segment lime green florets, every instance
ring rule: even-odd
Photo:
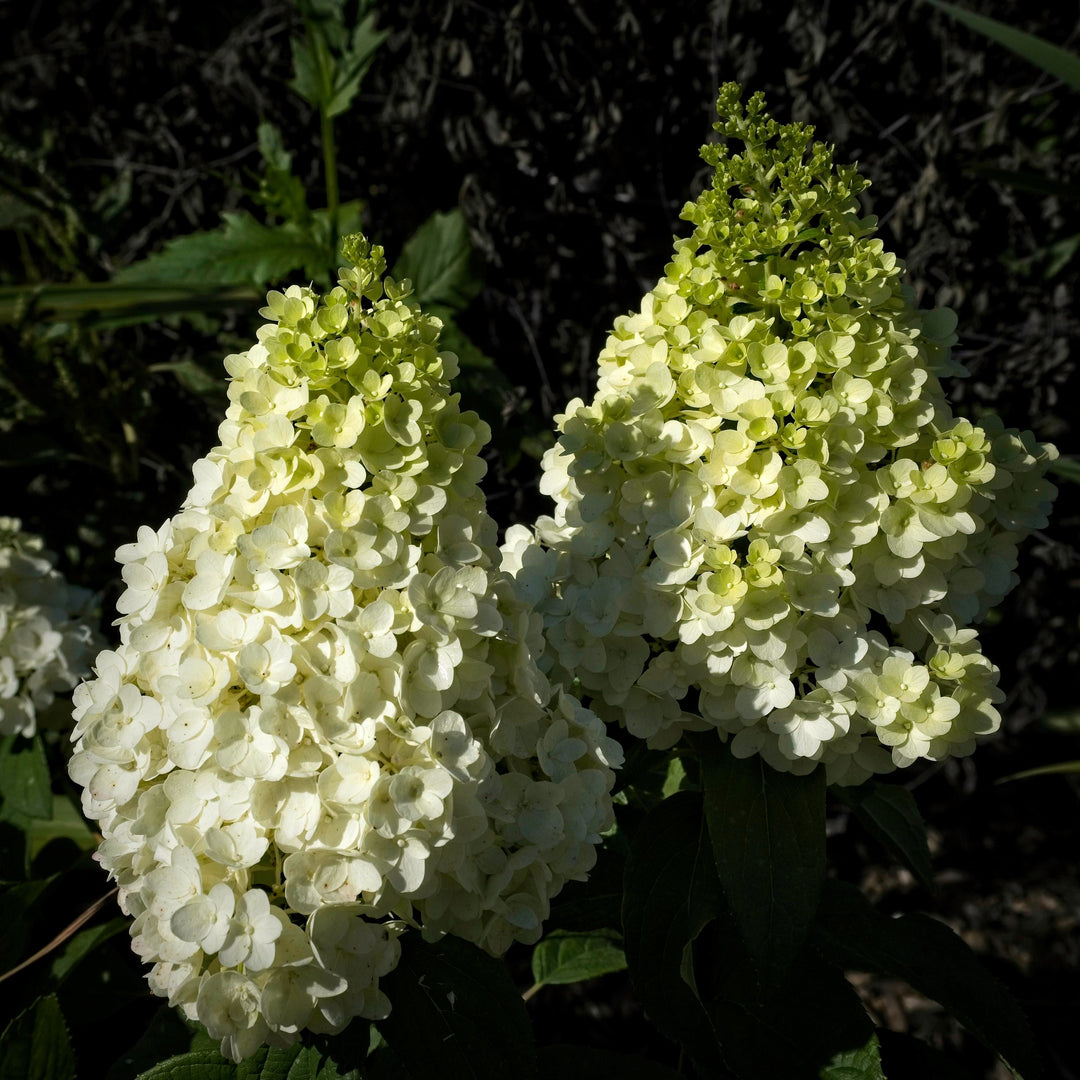
[[[904,266],[873,237],[875,220],[860,216],[856,197],[868,184],[853,167],[834,166],[831,148],[811,141],[812,128],[768,119],[760,94],[741,106],[738,86],[721,89],[717,130],[728,142],[701,151],[716,171],[712,186],[681,214],[694,227],[637,313],[618,318],[601,356],[593,403],[573,400],[558,421],[561,437],[545,459],[542,490],[556,501],[554,517],[537,524],[547,554],[533,553],[523,532],[509,537],[507,562],[525,576],[549,573],[558,583],[543,605],[563,677],[593,695],[593,707],[655,746],[670,746],[684,729],[718,728],[738,756],[760,753],[777,768],[805,773],[824,760],[831,779],[849,784],[894,767],[972,751],[975,737],[998,728],[997,672],[965,625],[985,614],[1014,585],[1017,543],[1044,522],[1054,488],[1042,478],[1054,450],[991,419],[978,426],[953,416],[937,379],[963,370],[949,359],[956,319],[950,311],[918,311],[901,279]]]

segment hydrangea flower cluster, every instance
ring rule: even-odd
[[[554,515],[538,522],[539,548],[523,529],[508,537],[507,557],[541,603],[560,678],[592,695],[592,708],[657,748],[671,746],[685,729],[717,728],[739,757],[759,753],[777,769],[806,773],[824,761],[831,781],[849,784],[919,759],[968,754],[976,738],[999,727],[997,675],[969,626],[1014,585],[1018,542],[1044,523],[1055,490],[1042,476],[1055,451],[989,417],[978,425],[952,414],[938,377],[965,372],[950,357],[956,319],[949,310],[917,311],[900,263],[873,235],[876,220],[859,216],[857,196],[868,184],[851,166],[834,166],[831,148],[811,141],[813,128],[772,121],[759,94],[742,106],[736,84],[721,89],[716,130],[743,151],[708,144],[701,154],[716,169],[713,185],[681,214],[695,226],[637,312],[617,319],[600,358],[595,398],[571,401],[557,421],[561,435],[544,460],[543,491],[555,501]]]
[[[40,722],[66,724],[70,712],[55,701],[58,695],[68,695],[89,672],[92,657],[102,644],[91,624],[91,591],[67,583],[40,537],[24,532],[18,519],[0,516],[0,735],[35,736]]]
[[[410,284],[386,277],[382,250],[354,236],[338,287],[322,297],[302,286],[269,294],[256,346],[226,359],[230,403],[217,447],[194,465],[194,482],[180,514],[116,552],[127,588],[119,599],[121,645],[97,657],[96,678],[77,689],[72,777],[84,787],[83,807],[104,834],[98,857],[118,883],[137,953],[153,964],[150,986],[204,1025],[234,1060],[261,1045],[293,1042],[302,1029],[336,1032],[355,1016],[379,1018],[391,1008],[377,981],[397,964],[400,934],[411,925],[431,938],[453,932],[497,954],[515,940],[536,941],[552,895],[592,867],[599,838],[613,823],[610,791],[621,752],[598,718],[565,692],[554,692],[536,662],[543,648],[542,620],[525,606],[499,562],[494,526],[478,486],[488,429],[449,392],[457,358],[439,348],[440,323],[409,298]]]

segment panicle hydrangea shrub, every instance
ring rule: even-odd
[[[133,916],[133,948],[152,965],[150,987],[205,1025],[232,1058],[297,1040],[299,1031],[338,1032],[355,1016],[379,1018],[391,1008],[377,982],[397,964],[400,934],[410,925],[432,938],[450,932],[499,954],[514,940],[536,941],[552,895],[591,868],[600,834],[613,824],[610,792],[621,751],[600,720],[541,674],[542,619],[527,608],[500,565],[494,525],[479,487],[488,428],[449,391],[457,358],[439,348],[440,326],[385,271],[382,249],[354,236],[338,286],[322,298],[303,286],[269,294],[256,346],[227,358],[230,403],[217,447],[194,465],[194,483],[180,513],[117,551],[127,588],[119,599],[121,645],[97,657],[96,678],[76,690],[76,751],[69,767],[104,838],[97,857],[119,885],[122,907]]]
[[[18,519],[0,516],[0,735],[34,736],[41,721],[64,727],[69,721],[69,710],[60,706],[56,696],[69,694],[90,671],[91,659],[103,643],[92,627],[92,592],[67,583],[40,537],[24,532]]]
[[[603,350],[593,402],[571,401],[557,421],[561,437],[545,457],[542,490],[555,501],[554,516],[538,521],[539,548],[524,528],[509,533],[504,555],[544,610],[558,678],[592,696],[592,708],[657,748],[674,745],[683,730],[717,729],[739,758],[758,753],[779,770],[805,773],[824,761],[830,781],[851,784],[917,760],[969,754],[977,738],[999,727],[997,674],[970,627],[1016,583],[1017,544],[1044,523],[1055,489],[1042,477],[1056,451],[988,416],[977,424],[953,415],[938,378],[965,372],[950,356],[956,319],[949,310],[918,311],[899,262],[874,236],[875,218],[860,216],[857,197],[868,183],[801,125],[781,126],[766,115],[761,94],[742,105],[738,85],[728,84],[719,92],[717,132],[742,150],[707,144],[701,156],[716,169],[712,187],[682,210],[695,232],[675,242],[673,260],[637,312],[618,318]]]

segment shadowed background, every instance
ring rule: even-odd
[[[765,94],[777,119],[807,121],[874,182],[863,199],[924,305],[947,304],[959,313],[959,357],[972,374],[948,388],[962,412],[990,408],[1074,456],[1077,389],[1080,127],[1076,93],[924,4],[876,0],[859,3],[737,1],[667,7],[635,0],[486,3],[401,0],[378,14],[388,34],[351,109],[336,121],[342,198],[366,201],[365,228],[393,257],[432,211],[462,208],[484,286],[459,323],[496,367],[465,372],[463,396],[492,425],[488,505],[503,526],[547,511],[536,489],[540,454],[551,441],[552,419],[570,397],[589,394],[594,361],[614,317],[634,307],[663,271],[682,207],[708,180],[696,150],[709,137],[717,84],[733,79]],[[286,87],[299,18],[292,3],[177,4],[66,2],[0,5],[0,284],[105,279],[179,234],[216,227],[221,211],[247,208],[261,168],[255,127],[266,119],[280,127],[314,205],[321,205],[321,154],[315,113]],[[1052,526],[1027,543],[1018,572],[1023,582],[984,628],[986,653],[1001,666],[1006,731],[971,759],[911,773],[935,840],[940,895],[933,900],[881,856],[839,807],[833,819],[833,861],[847,870],[865,864],[864,888],[900,910],[928,907],[949,920],[1019,994],[1063,1076],[1077,1076],[1064,1030],[1080,1005],[1077,786],[1069,776],[994,784],[1019,769],[1080,756],[1080,701],[1077,694],[1080,485],[1061,479]],[[0,326],[0,448],[6,512],[46,537],[74,581],[105,590],[106,612],[119,591],[113,549],[176,511],[190,482],[190,463],[209,449],[224,405],[221,356],[246,347],[257,324],[253,307],[151,325],[47,328],[31,317]],[[636,1007],[623,975],[544,993],[530,1003],[541,1036],[634,1049]],[[995,1076],[992,1064],[936,1008],[887,979],[861,986],[877,1021],[956,1049],[970,1076]],[[1077,51],[1080,7],[1061,4],[1053,14],[1013,0],[994,0],[977,10]],[[184,360],[187,379],[152,367]]]

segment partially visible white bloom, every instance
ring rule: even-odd
[[[57,697],[66,696],[89,674],[92,656],[102,647],[101,639],[92,626],[92,593],[68,583],[54,565],[54,558],[38,537],[23,531],[19,519],[0,517],[0,735],[19,734],[31,738],[42,722],[57,727],[66,721],[66,710],[52,708]],[[146,570],[149,579],[157,568]]]

